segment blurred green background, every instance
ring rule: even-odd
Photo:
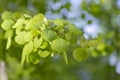
[[[120,80],[120,0],[0,0],[0,14],[3,12],[8,10],[14,12],[22,12],[34,15],[38,13],[42,13],[46,15],[47,19],[53,19],[60,18],[65,19],[71,22],[81,29],[84,33],[85,38],[87,39],[91,39],[96,38],[99,34],[101,39],[101,40],[105,43],[100,45],[100,51],[94,50],[91,51],[92,55],[86,60],[80,63],[76,62],[70,55],[69,58],[69,64],[68,66],[65,64],[63,59],[59,56],[57,56],[53,58],[48,58],[40,63],[40,64],[35,65],[31,64],[25,64],[25,66],[23,69],[20,65],[21,53],[21,48],[15,45],[11,47],[8,51],[4,50],[5,48],[5,42],[2,38],[2,31],[0,27],[0,44],[1,42],[0,46],[0,59],[1,59],[5,60],[7,67],[8,80]],[[0,17],[0,19],[0,24],[2,21]]]

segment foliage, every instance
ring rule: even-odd
[[[90,41],[85,44],[86,42],[85,40],[82,45],[78,43],[82,43],[81,41],[81,37],[84,38],[82,32],[75,26],[69,22],[61,19],[51,20],[47,20],[43,14],[38,14],[33,17],[29,15],[25,14],[21,14],[20,16],[15,16],[16,13],[8,12],[10,11],[5,11],[2,15],[3,23],[2,21],[1,27],[4,31],[5,39],[7,39],[6,47],[7,51],[13,43],[14,42],[20,46],[21,45],[23,45],[22,56],[21,60],[21,64],[23,65],[25,61],[29,63],[31,62],[35,64],[35,63],[39,63],[41,60],[39,59],[43,59],[49,56],[50,57],[49,55],[53,55],[52,57],[54,57],[54,55],[58,54],[58,55],[62,54],[64,55],[62,55],[67,65],[68,63],[67,54],[71,52],[75,52],[74,53],[73,55],[76,60],[81,61],[86,59],[88,54],[86,50],[89,47],[83,47],[89,45],[90,47],[92,43],[94,43],[95,42]],[[74,41],[71,41],[74,34]],[[76,46],[71,46],[74,45]],[[95,44],[97,44],[96,42]],[[82,49],[83,48],[85,49]]]
[[[108,58],[107,54],[109,54],[113,52],[117,52],[117,57],[119,57],[120,50],[118,49],[120,48],[119,44],[120,40],[119,31],[120,31],[118,17],[119,19],[119,9],[117,6],[117,0],[97,0],[88,0],[90,1],[85,0],[81,3],[82,9],[86,11],[86,13],[87,13],[93,16],[98,20],[100,24],[97,26],[101,27],[102,31],[95,39],[91,39],[87,40],[84,37],[84,32],[81,31],[83,30],[78,28],[70,22],[62,19],[58,19],[52,20],[46,19],[45,15],[46,11],[50,10],[54,13],[56,13],[60,14],[63,9],[71,10],[70,9],[71,5],[69,1],[65,0],[66,3],[59,7],[59,9],[51,9],[52,4],[49,6],[47,3],[54,1],[54,5],[63,1],[61,0],[6,0],[0,0],[0,16],[1,14],[0,23],[0,59],[4,60],[6,62],[7,66],[7,72],[10,80],[46,80],[50,79],[51,80],[87,80],[111,80],[115,79],[120,80],[119,76],[115,71],[115,67],[116,66],[112,67],[108,64]],[[76,17],[84,20],[87,16],[86,14],[82,14],[80,17]],[[94,20],[88,20],[87,24],[91,25],[90,24],[94,23]],[[66,15],[62,14],[62,18],[66,19],[68,15]],[[22,68],[20,64],[19,65],[20,61],[23,66]],[[105,56],[106,57],[101,57],[101,55]],[[78,62],[74,61],[77,60]],[[82,24],[81,21],[80,24]],[[68,64],[68,66],[65,65]],[[74,20],[76,19],[71,19]],[[82,63],[77,63],[80,62]]]

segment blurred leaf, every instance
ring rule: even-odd
[[[22,45],[26,43],[24,36],[27,34],[25,33],[27,32],[23,31],[21,32],[17,35],[15,37],[15,42],[19,44],[20,45]]]
[[[9,37],[7,41],[6,50],[7,48],[8,50],[11,45],[11,38]]]
[[[4,37],[5,39],[12,38],[14,34],[13,30],[7,30],[4,35]]]
[[[13,27],[14,21],[10,19],[7,19],[5,20],[4,21],[1,25],[1,26],[4,30],[8,30],[11,29],[12,25]]]
[[[74,50],[73,55],[74,59],[80,62],[87,59],[88,55],[87,51],[83,48],[78,48]]]
[[[8,11],[4,11],[2,14],[2,16],[1,16],[3,20],[10,19],[12,18],[12,12]]]
[[[48,45],[48,42],[44,41],[40,47],[41,49],[45,49]]]
[[[39,50],[38,55],[39,53],[40,57],[44,58],[48,57],[50,53],[47,51],[43,51]]]
[[[33,42],[31,41],[25,45],[23,49],[22,56],[21,63],[22,67],[23,65],[25,61],[25,60],[33,50]]]
[[[69,49],[69,43],[63,39],[61,38],[54,40],[51,44],[52,49],[60,53],[65,52]]]
[[[39,40],[38,37],[36,37],[34,38],[34,42],[35,52],[39,47],[40,49],[41,44],[42,46],[43,40],[40,36]]]
[[[31,62],[34,64],[38,64],[40,61],[40,56],[36,53],[31,53],[29,56],[30,63]]]
[[[45,30],[43,31],[42,31],[41,35],[45,40],[50,41],[54,40],[57,36],[56,32],[52,30]]]

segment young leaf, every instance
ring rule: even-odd
[[[40,33],[40,31],[36,29],[34,29],[30,30],[31,37],[32,35],[34,37],[39,35]]]
[[[69,48],[69,43],[65,40],[61,38],[54,40],[51,44],[52,49],[56,51],[61,53],[66,52]]]
[[[74,35],[73,33],[67,32],[65,35],[66,40],[70,42],[71,43],[77,43],[78,36]]]
[[[97,46],[97,50],[102,51],[106,48],[106,45],[102,43]]]
[[[27,31],[25,35],[24,33],[24,38],[25,42],[28,42],[32,40],[33,39],[33,35],[31,35],[30,30],[28,33]]]
[[[48,56],[49,56],[50,53],[47,51],[43,51],[39,50],[38,55],[39,53],[40,57],[45,58]]]
[[[43,39],[41,38],[38,39],[38,37],[35,37],[34,40],[34,45],[35,51],[40,47],[43,42]]]
[[[24,35],[26,35],[26,32],[24,31],[20,32],[19,33],[16,37],[15,35],[15,42],[21,45],[25,44],[26,42],[24,39]]]
[[[95,47],[99,44],[97,40],[89,40],[85,42],[81,45],[83,46],[90,47]]]
[[[4,38],[7,39],[13,37],[14,33],[13,30],[9,29],[11,30],[7,30],[4,35]]]
[[[40,61],[40,56],[36,53],[31,53],[29,56],[30,63],[31,62],[34,64],[38,64]]]
[[[33,46],[34,48],[33,43],[31,40],[30,42],[25,45],[23,49],[22,56],[21,64],[23,65],[23,64],[25,60],[25,57],[26,59],[33,50]]]
[[[11,44],[11,38],[9,37],[7,41],[6,49],[10,49],[9,48]]]
[[[54,40],[57,36],[56,32],[52,30],[45,30],[43,31],[42,31],[41,35],[45,40],[50,41]]]
[[[25,19],[23,18],[18,19],[17,21],[12,28],[18,28],[23,27],[23,24],[25,24]]]
[[[54,24],[58,26],[63,26],[64,25],[64,21],[61,19],[56,19],[55,21],[54,19]]]
[[[13,27],[14,21],[10,19],[6,19],[1,25],[1,27],[5,30],[7,30],[11,29],[12,25]]]
[[[82,48],[78,48],[74,50],[73,55],[74,59],[80,62],[86,59],[87,59],[88,55],[88,54],[86,50]]]
[[[13,15],[13,19],[16,20],[20,18],[21,17],[21,13],[17,12],[14,12]]]
[[[38,14],[34,16],[33,19],[39,21],[45,21],[45,16],[42,14]]]
[[[43,14],[39,14],[37,15],[36,15],[26,23],[26,29],[28,30],[36,28],[34,29],[39,29],[43,26],[40,26],[46,23],[46,20]]]
[[[45,49],[48,45],[48,42],[44,41],[42,45],[40,47],[41,49]]]
[[[72,24],[68,24],[69,28],[68,27],[69,32],[70,32],[76,35],[81,35],[82,33],[76,26]]]
[[[11,19],[12,17],[12,12],[6,11],[4,12],[3,12],[2,16],[1,16],[3,20],[7,19]]]

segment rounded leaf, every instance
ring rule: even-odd
[[[41,35],[42,35],[42,36],[45,40],[50,41],[54,40],[57,36],[56,32],[52,30],[44,30]]]
[[[39,47],[40,49],[41,44],[43,43],[43,39],[41,38],[38,39],[38,37],[35,37],[34,40],[34,44],[35,52]]]
[[[37,53],[41,56],[39,57],[46,58],[48,56],[49,56],[50,53],[47,51],[41,51],[41,50]]]
[[[33,37],[30,32],[26,32],[26,35],[25,33],[24,38],[25,42],[28,42],[32,40],[33,38]]]
[[[25,44],[26,40],[25,42],[24,35],[26,35],[26,32],[24,31],[22,32],[18,32],[20,33],[16,36],[15,37],[15,42],[21,45],[24,44]]]
[[[7,30],[4,35],[4,38],[7,39],[13,37],[14,33],[14,31],[10,29],[11,30]]]
[[[65,34],[65,36],[66,40],[70,42],[71,43],[77,43],[78,37],[79,36],[77,36],[72,33],[69,33],[69,32]]]
[[[51,44],[52,49],[58,52],[63,53],[61,52],[66,52],[69,48],[69,43],[65,40],[61,38],[54,40]]]
[[[31,62],[34,64],[38,64],[40,61],[40,56],[36,53],[31,53],[29,56],[30,63]]]
[[[3,12],[2,16],[1,16],[3,20],[7,19],[11,19],[12,17],[12,12],[8,11],[4,11],[6,12]]]
[[[74,59],[80,62],[84,60],[86,60],[86,59],[88,56],[88,54],[86,50],[82,48],[78,48],[74,50],[73,55]]]
[[[11,29],[12,25],[13,27],[14,21],[10,19],[6,19],[1,25],[1,27],[5,30],[7,30]]]

